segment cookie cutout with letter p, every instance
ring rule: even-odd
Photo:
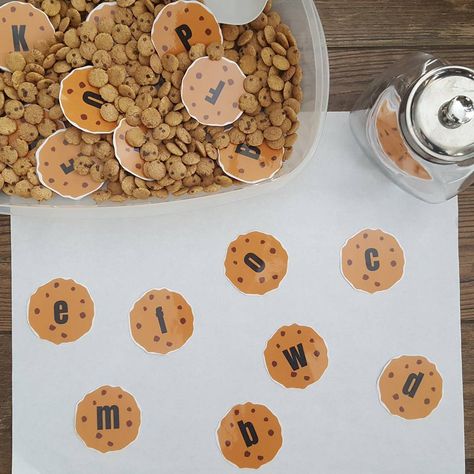
[[[218,442],[223,456],[231,463],[240,468],[249,468],[256,469],[273,460],[281,448],[283,443],[281,426],[277,417],[265,406],[248,402],[233,407],[222,420],[217,431]]]
[[[379,229],[365,229],[347,241],[341,251],[341,268],[344,277],[354,288],[371,294],[390,289],[403,277],[405,264],[404,251],[394,236]]]
[[[438,406],[442,398],[443,392],[443,380],[435,364],[422,356],[409,356],[405,355],[391,360],[384,369],[378,381],[378,385],[380,401],[391,414],[409,420],[425,418],[431,414]]]

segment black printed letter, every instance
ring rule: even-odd
[[[187,51],[191,50],[191,46],[189,42],[192,36],[192,32],[189,26],[185,24],[178,26],[175,30],[180,40]]]
[[[119,414],[119,408],[115,405],[110,406],[97,406],[97,430],[103,430],[105,424],[105,429],[110,430],[112,427],[112,416],[113,418],[113,429],[120,429]],[[105,423],[103,422],[105,417]]]
[[[409,375],[404,385],[402,390],[403,394],[409,396],[410,398],[414,398],[424,376],[425,375],[421,372],[417,374],[413,373]]]
[[[370,248],[366,250],[365,254],[365,258],[366,266],[369,271],[377,271],[380,267],[380,261],[375,259],[379,256],[379,254],[377,250],[373,248]]]
[[[14,48],[15,51],[19,51],[21,50],[25,51],[29,51],[29,48],[25,38],[26,29],[26,25],[12,25],[12,33]]]
[[[289,364],[294,371],[299,369],[299,368],[307,366],[307,361],[305,355],[304,349],[302,343],[298,343],[297,347],[291,347],[289,351],[284,349],[283,353]]]
[[[247,447],[250,447],[257,444],[259,440],[254,425],[250,422],[244,423],[243,421],[239,421],[238,426],[242,435],[244,441]]]
[[[245,255],[244,259],[244,263],[250,268],[257,273],[261,273],[265,268],[265,262],[259,257],[253,253],[249,253]]]
[[[54,319],[57,324],[65,324],[68,320],[68,306],[67,302],[63,301],[57,301],[54,305]]]

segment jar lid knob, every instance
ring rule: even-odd
[[[462,95],[458,95],[446,103],[440,108],[439,115],[440,122],[447,128],[452,129],[458,128],[474,119],[474,102],[469,97]]]

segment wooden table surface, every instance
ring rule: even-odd
[[[474,67],[474,0],[315,0],[326,32],[331,64],[331,87],[330,110],[350,110],[359,93],[366,87],[369,81],[389,64],[411,51],[423,51],[430,52],[462,65]],[[474,472],[474,186],[460,198],[459,217],[459,235],[463,352],[466,450],[466,472]],[[10,473],[11,455],[11,286],[10,274],[11,268],[9,217],[0,216],[0,474]]]

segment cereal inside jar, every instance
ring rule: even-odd
[[[89,0],[29,0],[25,3],[9,2],[0,7],[7,26],[13,25],[21,13],[26,25],[20,36],[9,38],[0,50],[0,192],[44,202],[57,195],[70,199],[82,199],[90,195],[96,202],[156,199],[220,192],[223,188],[248,185],[271,179],[290,158],[299,126],[298,116],[303,98],[300,52],[292,31],[268,1],[249,24],[222,24],[210,8],[199,1],[122,0],[112,3]]]

